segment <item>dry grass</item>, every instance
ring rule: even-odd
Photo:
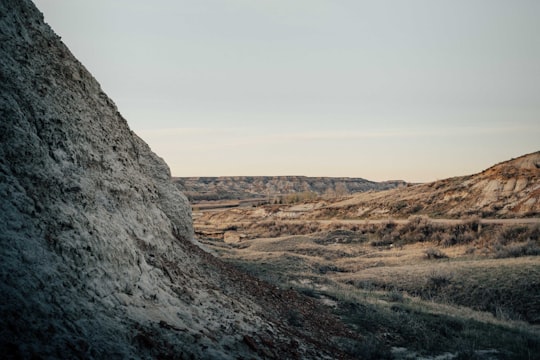
[[[362,333],[375,334],[376,343],[382,346],[405,346],[424,353],[439,353],[446,349],[466,358],[476,356],[474,350],[491,348],[501,349],[507,352],[502,358],[527,358],[528,350],[540,351],[540,334],[535,324],[540,324],[540,258],[536,256],[500,257],[501,249],[523,244],[530,248],[538,245],[538,226],[515,227],[484,224],[480,227],[474,219],[464,224],[433,224],[424,218],[419,218],[408,224],[389,222],[373,224],[344,224],[315,222],[282,224],[276,221],[244,224],[236,224],[236,231],[249,234],[243,240],[233,244],[225,244],[218,240],[206,240],[207,244],[219,251],[222,257],[255,276],[285,288],[291,287],[334,307],[346,322]],[[448,234],[459,241],[445,242],[441,234]],[[263,234],[276,236],[256,237]],[[466,354],[459,353],[464,349],[468,349]]]
[[[424,242],[394,246],[374,246],[357,234],[340,231],[336,231],[304,236],[290,236],[241,241],[224,252],[223,257],[235,262],[252,264],[251,268],[268,268],[267,273],[272,268],[290,279],[324,274],[325,278],[344,284],[349,284],[361,289],[368,287],[382,290],[397,289],[422,298],[472,307],[477,310],[504,313],[513,318],[521,318],[534,323],[540,323],[540,308],[539,291],[534,289],[540,288],[540,258],[534,257],[493,259],[493,256],[477,256],[468,254],[466,245],[441,248],[435,243]]]

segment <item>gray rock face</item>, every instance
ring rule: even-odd
[[[111,316],[125,316],[130,311],[127,302],[143,302],[158,297],[172,297],[171,285],[164,283],[159,270],[149,265],[140,247],[152,247],[157,252],[170,255],[172,261],[181,262],[185,254],[175,251],[175,244],[192,238],[190,207],[185,197],[171,185],[168,167],[131,131],[111,100],[103,93],[98,84],[43,21],[40,13],[29,1],[1,1],[0,8],[0,29],[2,36],[0,51],[0,210],[1,301],[2,341],[16,353],[29,354],[36,352],[56,356],[59,349],[92,354],[129,352],[129,348],[116,345],[130,336],[123,325],[110,320]]]
[[[194,245],[190,205],[171,182],[168,166],[146,144],[131,131],[115,106],[88,71],[77,61],[43,20],[43,16],[29,0],[1,0],[0,5],[0,353],[2,358],[228,358],[289,357],[328,358],[335,354],[336,348],[325,344],[327,336],[341,336],[348,333],[311,301],[264,284],[223,264]],[[280,321],[292,306],[305,313],[304,333]]]
[[[196,255],[189,252],[189,243],[193,235],[190,206],[185,197],[171,184],[169,169],[129,127],[111,100],[104,94],[99,85],[43,21],[42,14],[27,0],[2,0],[0,5],[0,345],[2,356],[85,357],[105,358],[153,357],[160,354],[174,333],[175,339],[169,350],[201,357],[225,357],[222,344],[238,342],[235,337],[225,337],[210,350],[204,350],[210,340],[200,337],[222,325],[216,319],[223,315],[231,318],[221,323],[248,331],[252,326],[235,313],[239,305],[227,311],[218,311],[226,298],[214,299],[208,288],[218,279],[200,269]]]

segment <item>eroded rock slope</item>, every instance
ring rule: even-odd
[[[422,214],[438,217],[453,217],[457,218],[471,216],[508,218],[519,217],[540,217],[540,152],[536,152],[497,164],[477,174],[451,178],[434,182],[376,193],[358,194],[347,200],[333,203],[312,216],[324,216],[330,214],[347,217],[406,217],[411,215]]]
[[[195,224],[197,232],[204,236],[223,236],[233,223],[255,223],[265,221],[302,220],[304,221],[338,219],[406,219],[412,216],[421,215],[437,218],[464,218],[476,216],[486,218],[540,218],[540,152],[535,152],[493,166],[477,174],[446,179],[424,184],[413,185],[382,191],[376,191],[354,194],[342,199],[308,201],[304,203],[289,205],[274,205],[252,208],[236,208],[219,211],[204,211],[195,213]],[[230,235],[234,239],[234,231]]]
[[[224,265],[192,244],[193,231],[189,203],[171,182],[168,167],[144,142],[131,131],[112,101],[105,95],[94,78],[73,56],[43,20],[43,16],[29,0],[1,0],[0,6],[0,353],[6,358],[162,358],[313,357],[332,357],[339,353],[328,339],[348,332],[311,302],[263,284]],[[301,330],[281,321],[292,305],[305,322]]]

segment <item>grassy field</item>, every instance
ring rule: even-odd
[[[330,306],[344,321],[367,339],[361,344],[342,344],[348,353],[364,358],[410,358],[439,355],[461,359],[536,359],[540,353],[540,283],[539,230],[537,225],[517,226],[481,226],[474,220],[457,225],[434,224],[421,217],[400,225],[391,223],[347,226],[342,224],[321,225],[312,223],[290,224],[275,222],[261,222],[230,226],[228,231],[242,234],[227,244],[221,239],[206,238],[201,240],[224,259],[253,275],[284,288],[293,288]],[[291,314],[290,321],[301,326],[301,320]]]

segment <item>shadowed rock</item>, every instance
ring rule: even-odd
[[[281,324],[278,318],[281,304],[270,311],[268,302],[258,303],[258,291],[270,297],[281,292],[228,268],[192,244],[193,233],[189,203],[170,181],[169,168],[129,127],[111,100],[104,94],[96,80],[75,58],[44,21],[42,15],[29,0],[3,0],[0,5],[0,352],[3,357],[98,358],[227,358],[268,356],[286,358],[291,337],[300,345],[293,350],[305,357],[330,357],[334,349],[314,338]],[[273,349],[255,343],[261,333],[272,336]],[[293,306],[302,302],[295,294],[286,299]],[[304,311],[318,311],[308,301]],[[327,324],[333,319],[323,314],[319,317]],[[254,340],[251,345],[245,343],[244,336]],[[344,332],[337,326],[333,334]]]

